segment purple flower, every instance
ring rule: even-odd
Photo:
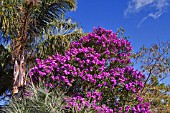
[[[144,87],[143,80],[145,76],[139,71],[136,71],[130,64],[130,59],[132,47],[129,41],[122,38],[120,38],[114,33],[110,30],[104,29],[100,27],[93,30],[93,32],[81,38],[77,41],[72,42],[69,49],[62,55],[58,53],[44,60],[36,59],[37,65],[32,68],[30,75],[35,82],[41,80],[45,81],[45,85],[54,89],[59,88],[64,91],[69,91],[64,95],[68,97],[65,99],[66,103],[66,107],[70,108],[74,107],[81,112],[86,106],[89,109],[95,110],[99,113],[112,113],[130,112],[135,113],[142,112],[144,113],[149,112],[149,103],[144,103],[144,99],[139,95],[142,88]],[[131,103],[122,104],[122,99],[131,100]],[[109,66],[105,66],[107,61],[109,61]],[[102,104],[105,103],[105,105]]]

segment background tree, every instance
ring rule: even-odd
[[[169,52],[170,48],[170,42],[160,42],[159,44],[155,44],[149,48],[144,47],[146,46],[141,47],[139,52],[135,53],[133,57],[135,62],[135,65],[139,65],[140,66],[140,70],[146,75],[144,87],[142,91],[142,94],[145,99],[150,102],[151,105],[150,108],[152,112],[158,112],[165,113],[163,112],[169,113],[170,109],[170,94],[169,96],[170,90],[170,84],[168,83],[164,83],[163,79],[164,80],[168,77],[170,77],[170,56]]]
[[[13,77],[14,81],[13,86],[13,93],[15,93],[18,91],[18,87],[22,87],[25,83],[25,76],[26,66],[25,57],[26,45],[28,45],[37,38],[42,35],[43,31],[45,31],[50,22],[54,20],[59,19],[63,16],[66,11],[70,10],[74,10],[76,7],[76,1],[74,0],[42,0],[44,1],[38,0],[1,0],[0,3],[0,30],[3,32],[5,36],[9,35],[11,39],[12,45],[11,44],[12,55],[12,59],[14,62],[14,70]]]
[[[10,58],[11,60],[10,50],[6,49],[5,49],[3,45],[0,45],[0,95],[4,93],[7,89],[11,89],[12,85],[12,80],[13,82],[12,75],[12,68],[11,68],[12,66],[10,60],[11,62]],[[6,81],[8,82],[3,82]]]

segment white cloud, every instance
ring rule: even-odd
[[[148,12],[148,14],[144,17],[142,18],[137,27],[139,28],[143,22],[149,18],[150,17],[154,19],[156,19],[160,17],[160,16],[166,12],[168,5],[169,0],[130,0],[128,6],[129,7],[125,10],[124,15],[127,16],[130,14],[135,13],[141,12],[139,11],[146,9],[144,10]]]

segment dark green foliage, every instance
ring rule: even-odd
[[[0,95],[6,91],[7,89],[11,89],[12,87],[13,81],[12,77],[12,73],[13,69],[11,67],[11,62],[10,58],[11,60],[10,52],[6,49],[5,49],[3,45],[0,45]]]

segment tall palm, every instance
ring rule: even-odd
[[[46,28],[49,27],[49,23],[57,19],[59,19],[63,17],[65,12],[70,10],[74,10],[76,7],[76,0],[0,0],[0,31],[2,31],[3,32],[5,36],[10,36],[12,44],[11,46],[12,50],[12,59],[14,62],[14,68],[13,77],[14,81],[13,86],[13,93],[17,93],[19,87],[23,87],[25,83],[25,78],[26,66],[25,57],[26,45],[30,44],[33,41],[35,41],[36,37],[40,37],[43,33],[43,32],[47,30]]]

